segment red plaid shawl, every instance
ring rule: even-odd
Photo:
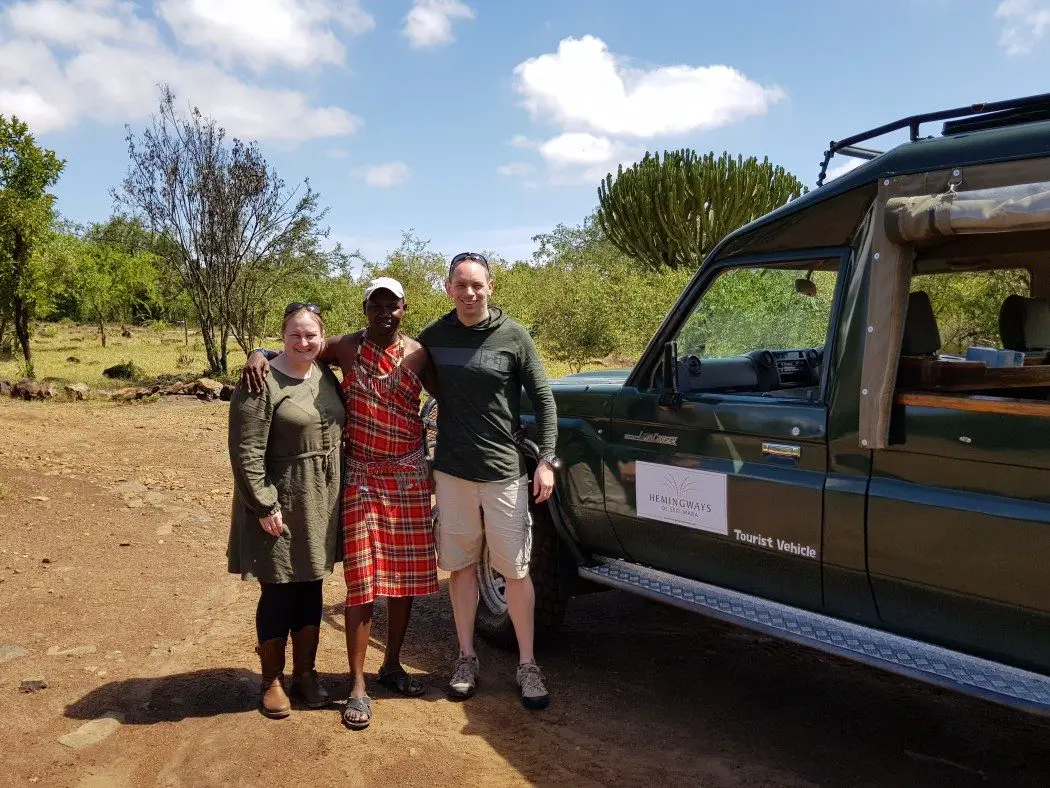
[[[363,338],[358,361],[363,369],[350,369],[342,384],[346,400],[347,476],[343,494],[344,572],[347,588],[347,605],[367,604],[379,596],[416,596],[438,592],[437,571],[431,519],[431,488],[422,454],[423,426],[419,411],[421,383],[416,375],[404,365],[396,369],[401,353],[398,345],[385,351]],[[376,375],[391,375],[384,379],[376,379]]]

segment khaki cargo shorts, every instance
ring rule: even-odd
[[[439,568],[448,571],[460,570],[480,561],[484,547],[487,543],[491,567],[508,579],[527,578],[532,546],[532,523],[528,502],[528,476],[507,482],[475,482],[434,471],[436,503],[438,510],[435,538]]]

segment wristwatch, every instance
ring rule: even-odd
[[[561,462],[554,452],[547,452],[539,456],[539,461],[546,461],[555,471],[561,467]]]

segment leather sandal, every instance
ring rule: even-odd
[[[368,727],[372,717],[371,698],[367,695],[361,698],[352,697],[348,698],[346,706],[342,714],[342,720],[344,725],[352,730],[362,730]],[[366,715],[365,720],[355,720],[349,719],[348,711],[355,711]]]

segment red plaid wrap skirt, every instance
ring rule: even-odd
[[[422,450],[422,421],[419,414],[420,382],[410,370],[404,368],[393,389],[377,385],[362,375],[348,374],[343,381],[347,410],[346,433],[348,444],[343,500],[344,570],[348,606],[369,604],[378,596],[393,597],[421,596],[438,592],[429,471]],[[387,373],[393,366],[392,356],[366,340],[361,349],[361,360],[372,372]]]
[[[352,461],[348,467],[351,482],[345,486],[343,501],[344,550],[343,567],[347,590],[347,605],[370,604],[377,596],[400,597],[434,594],[438,592],[436,560],[432,525],[431,486],[425,465],[414,468],[388,466],[380,471],[371,466],[367,474],[355,473]]]

